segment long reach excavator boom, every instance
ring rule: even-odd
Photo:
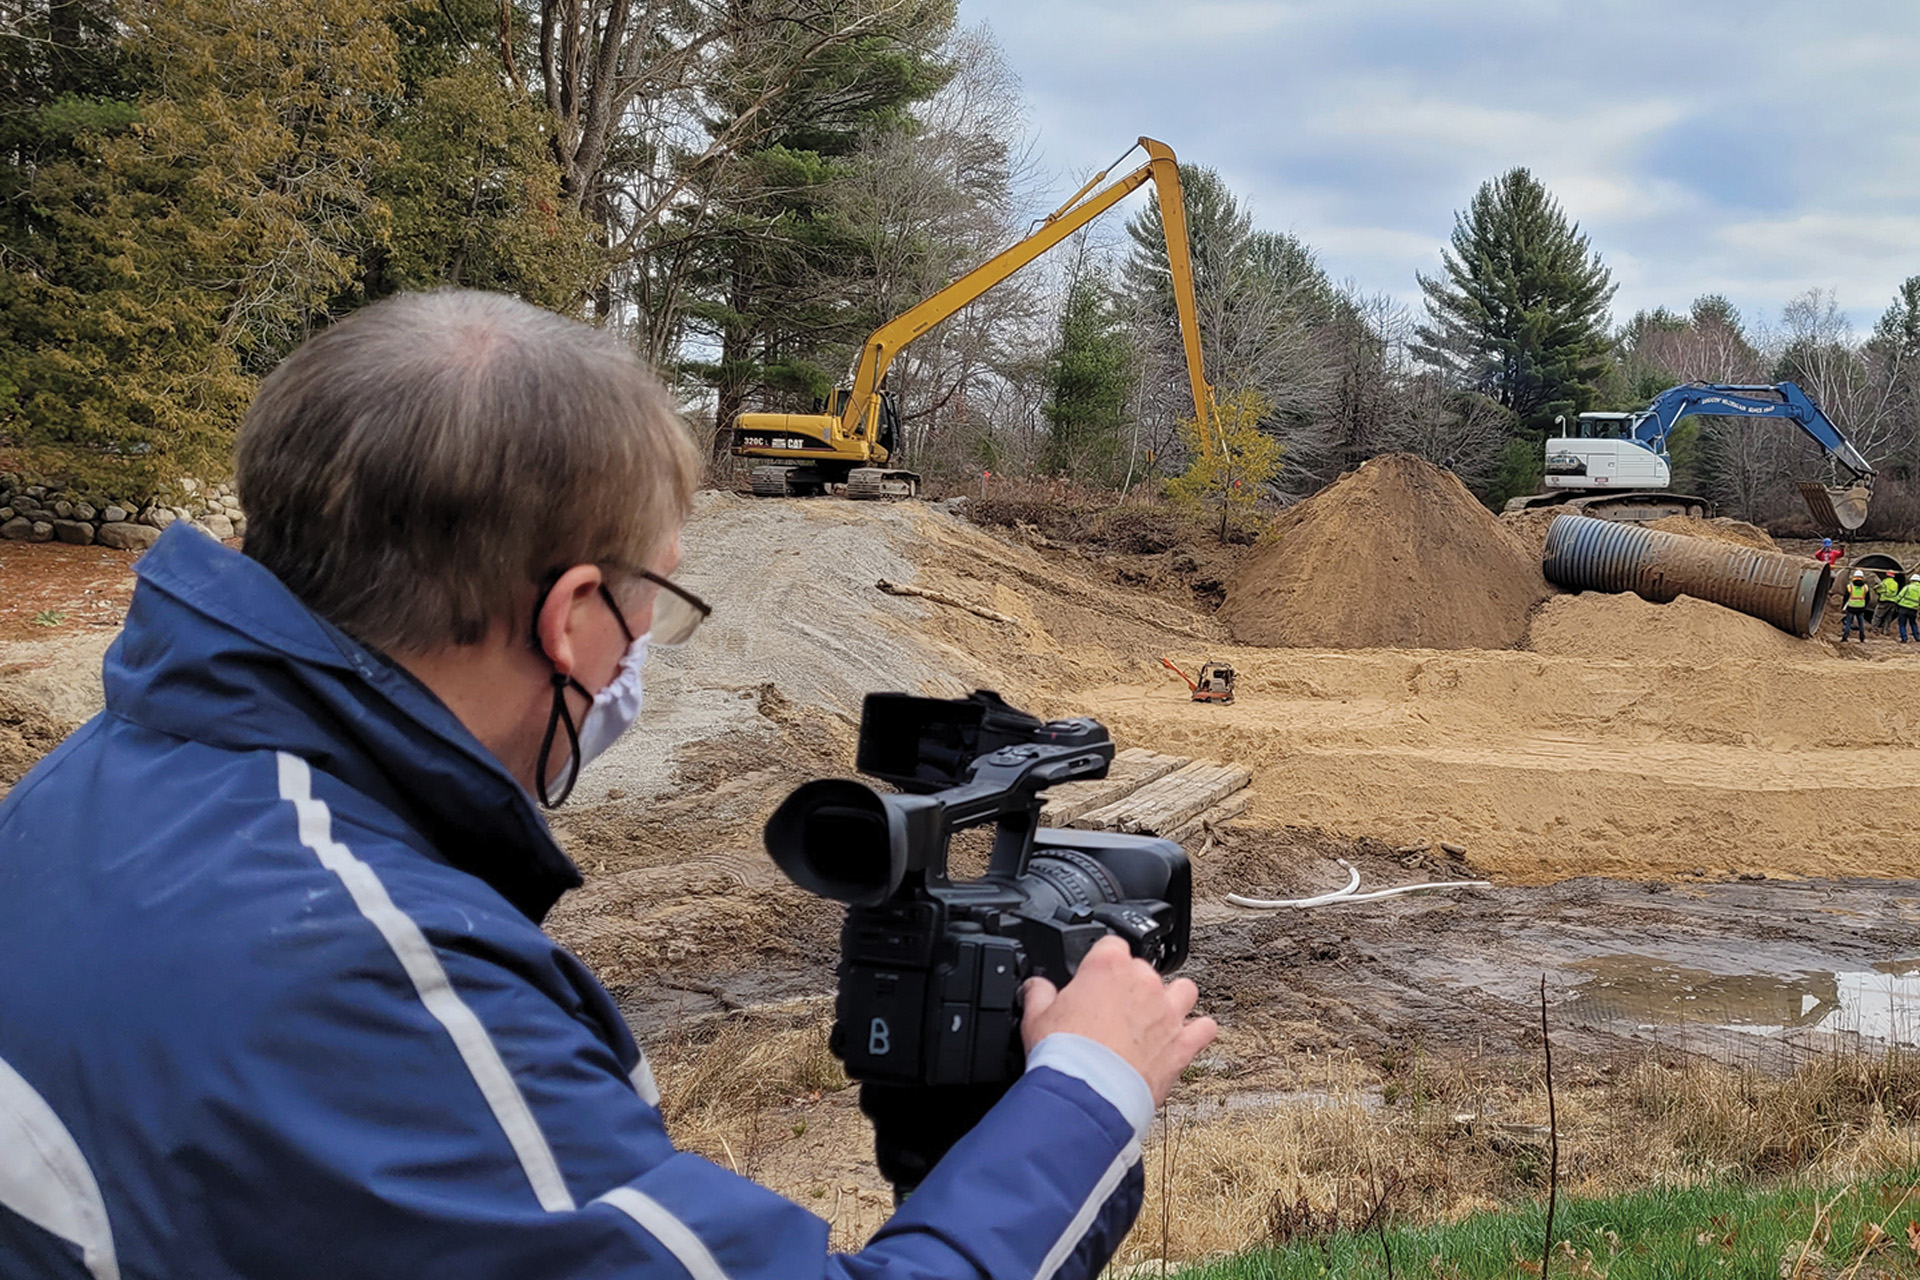
[[[1216,447],[1213,397],[1204,375],[1185,211],[1175,154],[1164,143],[1142,136],[1133,149],[1144,149],[1148,162],[1096,192],[1118,162],[1099,173],[1022,239],[875,330],[864,343],[849,387],[835,392],[823,414],[742,413],[735,424],[732,454],[766,461],[753,472],[753,492],[759,496],[810,495],[843,483],[848,497],[912,497],[918,493],[918,476],[885,465],[897,450],[898,410],[883,383],[891,363],[908,344],[1035,260],[1150,180],[1156,186],[1166,243],[1171,281],[1200,437],[1209,452]]]

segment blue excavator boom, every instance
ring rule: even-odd
[[[1645,520],[1676,512],[1700,515],[1710,508],[1704,499],[1666,492],[1670,478],[1669,439],[1678,423],[1689,416],[1704,415],[1740,419],[1783,419],[1791,422],[1818,444],[1847,480],[1836,487],[1807,481],[1798,486],[1817,524],[1835,531],[1858,529],[1865,521],[1875,470],[1854,441],[1796,384],[1746,385],[1696,382],[1668,388],[1640,411],[1583,413],[1573,425],[1559,419],[1562,434],[1547,441],[1545,493],[1511,500],[1508,509],[1528,509],[1563,504],[1602,518]]]
[[[1669,389],[1655,398],[1649,407],[1649,416],[1635,431],[1636,438],[1646,429],[1648,442],[1664,454],[1668,435],[1681,419],[1694,414],[1746,418],[1764,417],[1789,419],[1818,444],[1859,483],[1869,483],[1876,472],[1847,435],[1795,383],[1785,382],[1771,385],[1748,385],[1691,383]]]

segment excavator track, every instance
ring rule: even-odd
[[[1592,492],[1562,490],[1511,499],[1504,509],[1508,512],[1562,507],[1568,512],[1606,520],[1629,522],[1645,522],[1672,516],[1708,517],[1714,511],[1713,505],[1704,498],[1658,490],[1631,490]]]
[[[919,495],[919,476],[911,471],[876,468],[857,468],[849,472],[844,493],[847,498],[859,500],[911,500]]]
[[[808,466],[775,466],[754,467],[751,476],[751,486],[754,497],[805,497],[818,496],[828,491],[828,481],[815,468]]]
[[[787,467],[768,466],[754,468],[751,475],[752,493],[757,497],[783,497],[788,495],[788,477],[793,468]]]

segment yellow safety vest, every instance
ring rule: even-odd
[[[1915,608],[1920,607],[1920,582],[1910,582],[1898,592],[1897,602],[1900,608]]]
[[[1891,575],[1883,575],[1878,586],[1878,598],[1882,601],[1891,602],[1897,599],[1900,591],[1900,583]]]
[[[1867,584],[1863,579],[1848,582],[1846,589],[1847,608],[1852,609],[1864,609],[1868,599],[1869,589]]]

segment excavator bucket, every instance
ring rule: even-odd
[[[1861,485],[1847,488],[1832,488],[1828,490],[1828,497],[1842,528],[1852,531],[1860,528],[1867,519],[1870,491]]]
[[[1852,531],[1862,527],[1868,513],[1870,491],[1866,486],[1841,487],[1824,486],[1813,482],[1801,482],[1798,486],[1816,525],[1824,530]]]

